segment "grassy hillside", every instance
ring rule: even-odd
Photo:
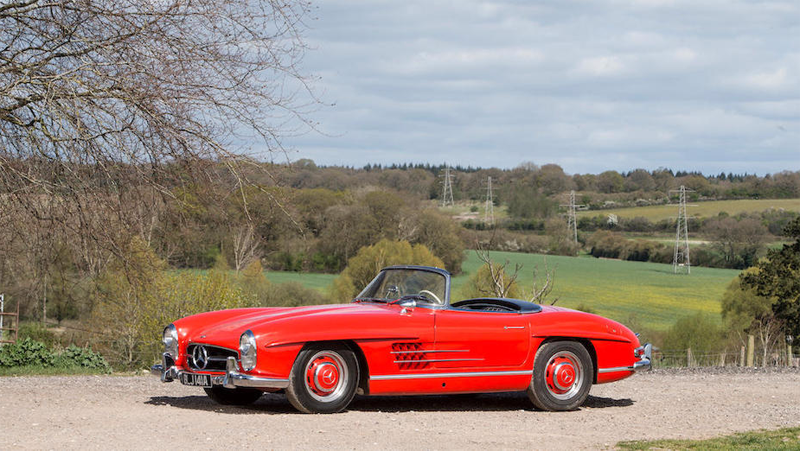
[[[633,314],[642,325],[663,329],[672,325],[677,317],[702,312],[717,316],[720,310],[720,298],[729,282],[739,273],[735,270],[704,268],[692,268],[692,275],[674,275],[671,265],[588,258],[546,256],[549,268],[555,269],[555,284],[550,300],[558,298],[557,305],[573,308],[583,304],[601,315],[627,323]],[[540,275],[543,271],[545,255],[493,252],[491,257],[498,262],[509,261],[511,269],[516,262],[523,265],[519,280],[523,288],[530,288],[533,268],[539,265]],[[471,251],[463,267],[466,274],[455,277],[454,284],[457,290],[482,263]]]
[[[663,329],[670,327],[678,317],[699,312],[711,314],[716,318],[720,310],[719,300],[728,283],[737,275],[739,271],[694,267],[691,275],[673,275],[671,265],[585,258],[546,256],[548,266],[556,271],[555,284],[550,300],[558,298],[557,305],[573,308],[583,304],[600,314],[622,322],[630,322],[632,314],[642,325]],[[522,288],[530,288],[533,268],[538,265],[541,273],[544,267],[544,255],[501,252],[492,252],[492,258],[499,262],[510,261],[512,269],[515,262],[523,265],[519,280]],[[274,283],[297,281],[310,288],[324,290],[336,276],[323,274],[286,273],[270,271],[266,276]],[[454,299],[459,295],[459,289],[480,266],[480,261],[471,250],[463,267],[465,273],[453,279]]]
[[[706,218],[716,216],[721,212],[725,212],[731,215],[735,215],[744,212],[759,212],[773,208],[800,212],[800,199],[762,199],[756,200],[749,199],[745,200],[732,200],[689,203],[688,211],[689,215]],[[644,217],[654,222],[677,216],[677,204],[665,205],[584,211],[578,212],[578,217],[614,214],[622,218]]]

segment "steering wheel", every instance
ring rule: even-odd
[[[432,292],[428,290],[420,290],[418,294],[425,297],[433,300],[438,304],[443,304],[443,302],[439,299],[437,295],[436,295]]]

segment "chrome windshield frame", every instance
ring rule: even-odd
[[[451,274],[447,271],[443,269],[429,266],[407,265],[394,265],[392,266],[384,267],[367,286],[362,289],[359,296],[383,273],[390,270],[409,270],[429,272],[443,276],[445,280],[444,298],[442,304],[432,304],[417,303],[417,307],[429,308],[434,309],[449,308],[451,291]]]

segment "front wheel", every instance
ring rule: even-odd
[[[230,389],[219,386],[214,386],[210,388],[204,388],[207,395],[216,402],[223,405],[235,405],[242,406],[251,404],[258,400],[263,394],[262,390],[247,388],[240,388]]]
[[[593,369],[591,357],[585,347],[579,343],[571,341],[554,341],[542,345],[536,353],[532,381],[526,393],[537,408],[549,411],[564,411],[577,409],[587,398],[591,386],[593,375]]]
[[[340,344],[314,344],[307,347],[300,352],[293,366],[286,392],[287,397],[291,404],[301,412],[310,413],[335,413],[344,410],[352,400],[357,388],[359,377],[358,363],[354,353],[347,346]]]

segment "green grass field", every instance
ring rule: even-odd
[[[549,299],[558,299],[556,305],[574,308],[582,304],[589,307],[597,313],[626,323],[633,314],[642,325],[659,329],[665,329],[672,325],[677,317],[702,312],[718,317],[721,296],[729,283],[739,272],[735,270],[704,268],[692,268],[692,275],[674,275],[671,265],[602,259],[546,256],[548,268],[555,270],[555,285]],[[491,258],[500,263],[510,261],[509,269],[518,263],[523,265],[519,279],[522,288],[530,288],[534,269],[538,264],[540,276],[543,276],[545,255],[495,252]],[[455,277],[454,284],[456,290],[480,267],[481,262],[471,251],[463,267],[465,274]]]
[[[739,273],[735,270],[704,268],[692,268],[692,275],[673,275],[671,265],[573,257],[546,256],[548,268],[555,270],[555,284],[550,300],[558,298],[557,305],[572,308],[582,304],[600,314],[622,322],[630,322],[632,314],[644,326],[663,330],[672,325],[678,317],[703,312],[717,318],[720,310],[720,298],[730,281]],[[522,288],[529,289],[532,281],[532,271],[538,264],[541,275],[543,271],[545,255],[502,252],[492,252],[492,258],[499,263],[509,260],[511,269],[516,262],[523,265],[519,279]],[[287,273],[271,271],[266,276],[273,282],[297,281],[308,287],[324,290],[336,276],[324,274]],[[469,250],[468,257],[463,266],[464,273],[453,279],[454,300],[458,295],[459,289],[480,266],[481,262],[473,252]]]
[[[779,429],[771,431],[763,430],[746,432],[715,438],[703,440],[664,440],[619,442],[617,448],[624,450],[728,450],[800,450],[800,427]]]
[[[730,216],[745,212],[759,212],[773,208],[800,212],[800,199],[761,199],[755,200],[747,199],[745,200],[734,200],[699,202],[689,203],[688,211],[689,215],[706,218],[716,216],[721,212],[727,212]],[[612,213],[623,218],[644,217],[653,222],[671,218],[677,216],[677,204],[664,205],[584,211],[577,212],[579,217],[601,215],[606,216]]]

